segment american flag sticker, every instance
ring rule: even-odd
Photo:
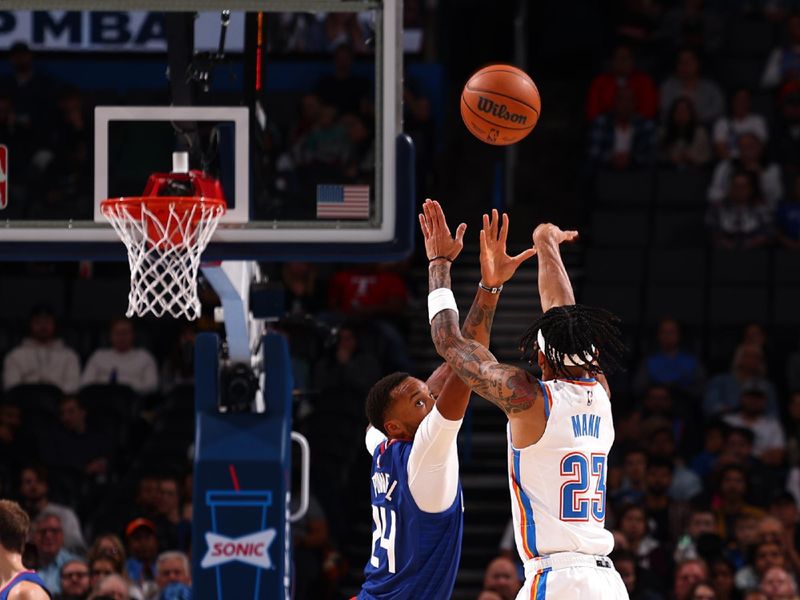
[[[6,145],[0,144],[0,210],[5,209],[8,203],[8,149]]]
[[[368,219],[370,206],[370,186],[366,185],[317,185],[317,206],[316,215],[318,219]]]

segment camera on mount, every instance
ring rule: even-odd
[[[220,409],[224,412],[254,412],[256,396],[259,388],[258,378],[250,366],[240,363],[222,366],[220,374]]]

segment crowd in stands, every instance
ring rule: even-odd
[[[637,169],[694,170],[709,174],[706,222],[713,245],[722,248],[751,248],[777,244],[795,250],[800,242],[800,200],[796,189],[800,160],[800,69],[796,68],[800,35],[800,16],[789,16],[778,39],[785,38],[764,59],[762,77],[748,86],[724,73],[716,80],[714,66],[720,64],[720,49],[716,42],[709,47],[704,36],[717,37],[716,25],[724,16],[701,2],[685,1],[682,8],[664,16],[664,35],[677,45],[682,32],[693,31],[692,42],[671,54],[672,64],[668,69],[660,66],[667,59],[647,45],[637,44],[626,38],[613,50],[606,71],[597,75],[591,83],[585,105],[589,131],[588,157],[592,172],[600,170],[628,171]],[[654,66],[648,71],[637,68],[637,57]],[[728,19],[743,18],[728,14]]]

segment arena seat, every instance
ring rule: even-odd
[[[648,215],[646,210],[635,211],[631,210],[624,211],[618,210],[596,210],[593,216],[592,225],[592,241],[595,246],[620,247],[638,247],[646,244],[649,236]]]
[[[775,283],[781,285],[787,284],[796,285],[800,285],[800,256],[797,252],[783,249],[776,249],[774,252],[774,275]]]
[[[636,283],[641,281],[644,259],[643,252],[633,252],[623,249],[589,248],[586,255],[586,281],[600,281],[610,283]]]
[[[741,283],[766,284],[769,277],[769,255],[767,249],[730,250],[717,249],[712,251],[711,258],[711,273],[712,281],[718,283]]]
[[[657,246],[666,247],[699,247],[703,246],[706,238],[704,222],[704,206],[702,210],[665,211],[661,210],[656,213],[655,222],[654,241]]]
[[[766,323],[769,311],[768,290],[764,288],[755,288],[745,285],[736,286],[728,285],[713,285],[710,291],[710,304],[709,321],[712,326],[731,326],[749,322]]]
[[[673,285],[655,284],[648,286],[646,291],[645,314],[645,322],[649,325],[654,325],[663,317],[667,315],[674,317],[682,324],[694,327],[701,325],[705,322],[705,288],[699,282],[694,285]]]
[[[690,170],[680,171],[669,169],[660,169],[657,174],[656,197],[657,206],[670,207],[705,208],[705,200],[709,177],[705,171],[697,170]]]
[[[727,56],[736,57],[749,57],[761,59],[771,51],[774,42],[773,23],[766,21],[758,21],[732,18],[725,25],[725,38],[723,50]]]
[[[647,272],[650,281],[656,284],[699,284],[704,281],[706,274],[706,253],[704,248],[653,248],[650,253],[648,261]]]
[[[774,323],[778,326],[789,326],[796,327],[800,325],[800,287],[796,288],[777,288],[774,295],[773,304]]]
[[[602,170],[596,175],[595,186],[595,192],[598,205],[603,206],[620,206],[645,207],[650,204],[652,193],[652,174],[649,170],[626,172]]]
[[[70,309],[70,316],[73,321],[84,322],[98,322],[107,323],[111,318],[123,316],[127,308],[128,296],[130,289],[130,281],[122,279],[76,279],[73,284],[71,292]]]
[[[57,317],[63,317],[65,312],[65,289],[64,280],[60,277],[32,277],[5,277],[0,280],[0,289],[4,289],[2,319],[14,323],[23,329],[27,328],[27,320],[33,307],[39,305],[45,305],[54,311]]]
[[[622,319],[624,326],[635,326],[639,322],[641,314],[640,285],[624,284],[616,285],[587,283],[583,288],[583,292],[579,302],[608,309]]]

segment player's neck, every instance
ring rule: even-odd
[[[4,588],[15,577],[21,572],[26,570],[22,562],[21,554],[17,553],[0,552],[0,589]]]

